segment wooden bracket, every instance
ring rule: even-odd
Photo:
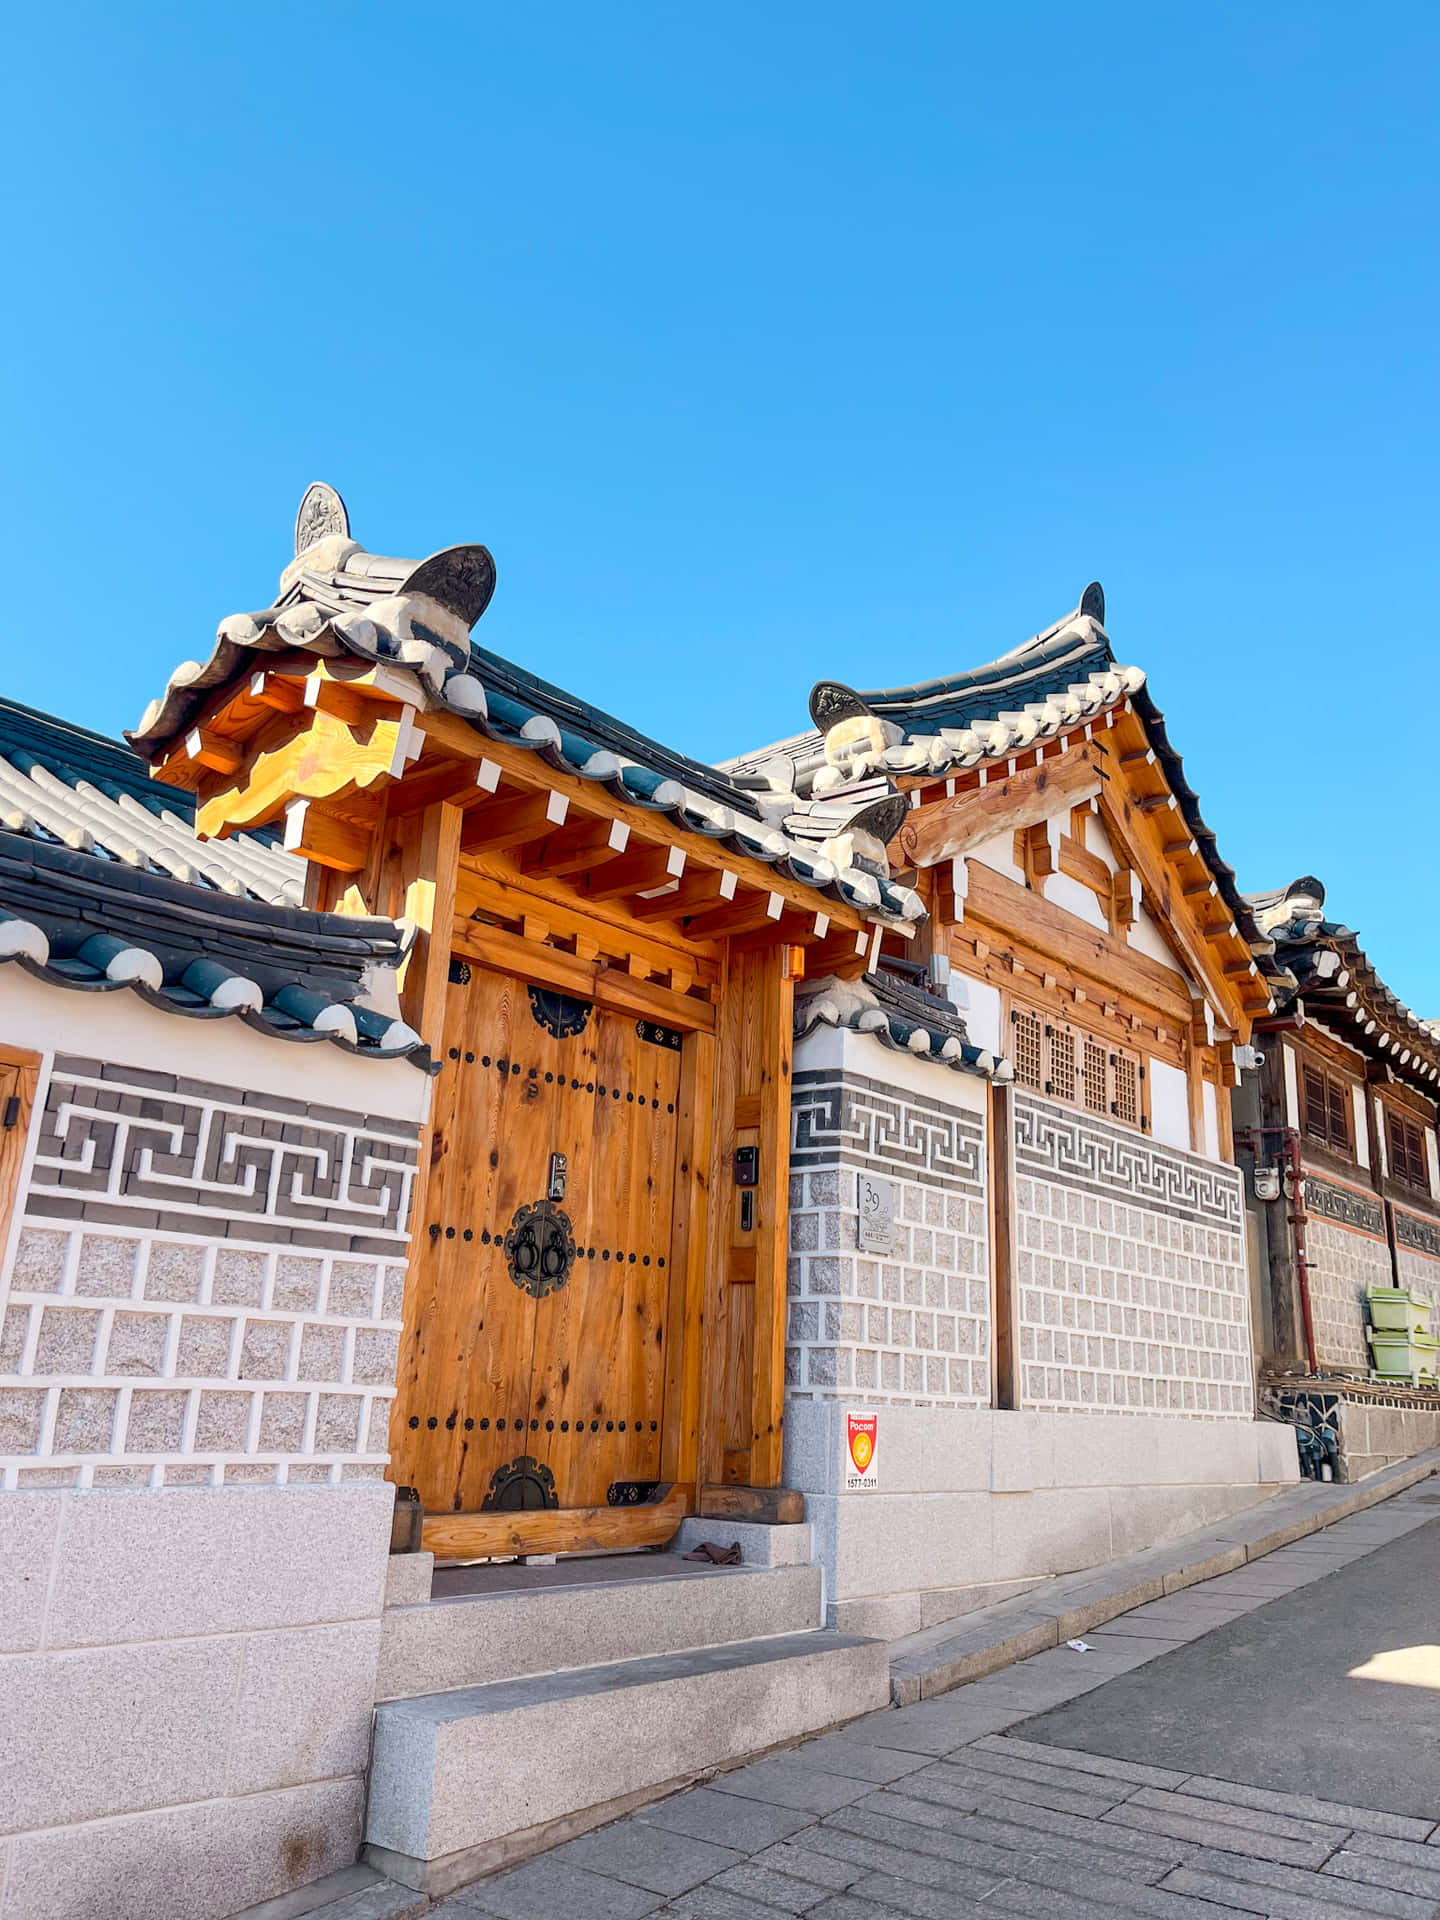
[[[371,828],[344,817],[310,798],[301,798],[290,802],[285,811],[284,849],[320,865],[340,872],[358,872],[367,865],[371,843]]]

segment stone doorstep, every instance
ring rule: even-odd
[[[891,1693],[894,1706],[910,1706],[986,1676],[1085,1633],[1137,1607],[1234,1570],[1395,1495],[1440,1470],[1440,1448],[1433,1448],[1356,1484],[1306,1482],[1226,1521],[1164,1546],[1144,1550],[1100,1568],[1067,1575],[1034,1588],[1022,1596],[891,1643]]]
[[[882,1707],[890,1686],[885,1643],[816,1631],[519,1679],[383,1705],[377,1710],[364,1854],[367,1862],[408,1887],[438,1896],[672,1792],[706,1772],[727,1768]],[[546,1760],[562,1733],[572,1743],[569,1764],[559,1771]]]
[[[822,1624],[822,1573],[818,1565],[692,1567],[619,1581],[577,1579],[571,1583],[446,1595],[414,1606],[387,1607],[382,1617],[376,1688],[377,1704],[567,1669],[577,1669],[818,1629]]]

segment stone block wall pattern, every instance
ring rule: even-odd
[[[786,1370],[788,1400],[848,1398],[879,1405],[982,1406],[990,1397],[988,1237],[984,1122],[981,1115],[846,1069],[797,1071],[793,1091]],[[857,1175],[878,1173],[894,1188],[895,1216],[889,1253],[860,1250]]]
[[[359,1846],[392,1500],[385,1485],[11,1493],[0,1497],[0,1888],[0,1920],[216,1920],[354,1862]]]
[[[50,1072],[0,1322],[0,1468],[6,1488],[284,1483],[382,1478],[402,1321],[407,1225],[418,1148],[414,1122],[341,1111],[272,1094],[60,1055]]]
[[[1253,1374],[1241,1178],[1236,1170],[1022,1093],[1015,1096],[1016,1251],[1021,1404],[1025,1407],[1248,1420],[1253,1417]]]
[[[1319,1364],[1368,1374],[1371,1362],[1367,1338],[1366,1290],[1370,1287],[1390,1287],[1394,1281],[1382,1202],[1378,1197],[1305,1172],[1306,1211],[1305,1246],[1316,1353]]]

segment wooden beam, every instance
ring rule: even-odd
[[[905,863],[928,867],[961,855],[996,834],[1037,825],[1057,811],[1099,793],[1106,778],[1103,750],[1091,742],[1054,761],[1022,769],[1009,777],[911,811],[895,839]]]
[[[797,1490],[780,1487],[760,1487],[725,1485],[706,1485],[699,1489],[698,1512],[701,1517],[764,1524],[798,1524],[805,1519],[804,1494]]]
[[[425,1515],[421,1544],[439,1560],[510,1557],[514,1555],[644,1548],[663,1545],[672,1539],[694,1504],[694,1488],[674,1485],[662,1489],[660,1499],[646,1505]]]
[[[736,935],[733,941],[733,951],[740,952],[774,944],[777,939],[781,943],[816,949],[828,939],[829,917],[821,911],[808,916],[787,908],[777,922],[771,923],[754,933]]]
[[[184,742],[186,757],[194,766],[226,775],[235,773],[242,766],[245,756],[243,743],[224,738],[203,728],[195,727],[186,734]]]
[[[298,713],[305,705],[303,685],[297,678],[262,669],[251,676],[249,690],[250,698],[262,706],[286,714]]]
[[[483,803],[497,793],[501,778],[500,768],[490,760],[464,762],[451,759],[429,763],[412,775],[407,775],[387,792],[389,816],[392,820],[423,812],[434,804],[445,803],[461,809],[467,809]]]
[[[864,970],[868,956],[869,940],[865,929],[854,932],[848,930],[838,933],[832,932],[822,944],[807,951],[806,960],[807,977],[812,980],[834,973],[849,978]]]
[[[541,791],[513,798],[500,799],[468,811],[462,829],[461,850],[468,853],[509,849],[543,838],[555,828],[564,824],[568,809],[566,796],[551,791]]]
[[[726,906],[689,920],[687,930],[693,938],[708,940],[754,930],[769,924],[773,927],[780,920],[785,904],[783,895],[778,890],[765,893],[747,893]]]
[[[1188,1015],[1191,996],[1183,974],[1133,950],[1120,938],[1088,926],[1075,916],[974,860],[968,863],[969,886],[964,926],[994,930],[986,939],[1002,954],[1016,935],[1024,946],[1081,976],[1093,997],[1100,998],[1108,987],[1116,989],[1145,1006],[1157,1010],[1178,1027]]]
[[[541,873],[560,877],[577,872],[585,872],[609,862],[625,852],[632,832],[624,821],[604,819],[580,819],[521,849],[519,864],[523,871]]]
[[[1110,897],[1112,871],[1101,858],[1091,853],[1070,836],[1062,836],[1059,851],[1059,868],[1061,873],[1075,880],[1108,904]]]
[[[284,848],[318,865],[341,872],[359,872],[368,864],[373,828],[344,817],[317,801],[302,797],[286,806]]]
[[[415,941],[401,968],[400,989],[402,1013],[411,1026],[424,1037],[436,1059],[441,1059],[447,1001],[460,835],[464,816],[459,808],[441,801],[428,809],[422,821],[412,874],[405,877],[404,914],[417,929]],[[412,1218],[422,1218],[417,1197]]]
[[[734,899],[738,883],[737,874],[727,869],[712,869],[705,871],[689,871],[676,890],[656,897],[635,899],[631,907],[632,914],[643,920],[662,919],[681,919],[722,905]]]
[[[615,899],[661,887],[669,880],[678,880],[685,871],[686,853],[682,847],[672,845],[663,847],[639,847],[608,863],[594,876],[588,878],[580,890],[585,898],[597,901]]]
[[[1147,822],[1126,817],[1133,811],[1125,794],[1111,789],[1100,798],[1101,818],[1115,846],[1123,848],[1155,905],[1156,913],[1196,980],[1224,992],[1215,960],[1206,950],[1210,935],[1203,931],[1197,941],[1186,922],[1194,923],[1194,911],[1176,897],[1175,881],[1164,860],[1159,857],[1155,830]]]
[[[803,909],[814,904],[814,888],[782,874],[761,861],[739,856],[707,835],[688,836],[672,826],[667,829],[687,851],[687,873],[728,869],[750,878],[752,884],[781,892],[787,904]],[[542,775],[553,790],[567,796],[578,811],[589,811],[598,805],[602,791],[607,812],[631,825],[632,832],[642,839],[667,830],[655,812],[616,798],[579,775],[544,766]],[[472,727],[456,715],[434,711],[420,716],[419,725],[439,751],[467,758],[476,755],[478,737]],[[542,774],[533,754],[499,741],[484,740],[483,751],[520,785],[533,785]],[[827,903],[833,924],[856,927],[864,924],[864,912],[846,902]]]
[[[716,1021],[715,1006],[688,993],[677,993],[610,963],[604,956],[587,960],[499,928],[461,920],[454,928],[452,950],[502,971],[536,979],[575,996],[630,1013],[649,1016],[664,1024],[684,1030],[714,1031]]]

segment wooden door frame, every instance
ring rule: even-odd
[[[422,1525],[422,1548],[449,1559],[655,1546],[671,1538],[685,1515],[695,1510],[703,1376],[703,1307],[709,1243],[709,1190],[715,1063],[715,1008],[708,1003],[665,993],[666,1006],[657,1006],[654,987],[643,1000],[629,991],[626,977],[597,980],[598,992],[574,979],[562,964],[570,958],[517,938],[500,947],[489,934],[468,939],[457,933],[451,955],[494,974],[587,994],[599,1008],[625,1017],[658,1019],[683,1033],[676,1120],[669,1287],[666,1297],[665,1366],[661,1419],[661,1483],[656,1501],[640,1506],[425,1514]],[[413,1260],[428,1258],[431,1251],[428,1241],[412,1236]],[[435,1115],[426,1124],[421,1156],[427,1168]],[[447,963],[445,985],[447,1018],[451,992]],[[393,1419],[403,1419],[398,1395]]]

